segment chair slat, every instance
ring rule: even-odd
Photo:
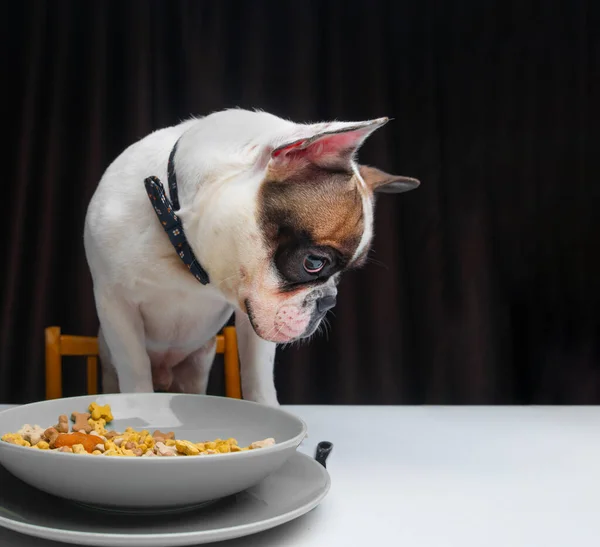
[[[88,395],[94,395],[98,393],[98,378],[97,357],[93,356],[87,356],[87,391]]]
[[[223,333],[225,344],[224,362],[225,374],[225,384],[226,396],[231,398],[242,399],[240,372],[237,341],[236,332],[234,327],[225,327]]]
[[[216,340],[216,353],[219,354],[223,354],[225,351],[225,339],[223,335],[217,335]]]
[[[73,336],[69,335],[62,335],[60,348],[62,356],[91,356],[98,355],[98,341],[96,337]]]
[[[62,356],[87,356],[87,394],[94,395],[98,393],[98,341],[97,337],[62,335],[60,327],[49,327],[45,329],[46,361],[46,399],[55,399],[63,397],[62,382]],[[224,355],[225,382],[226,396],[242,399],[241,390],[238,351],[235,327],[227,327],[216,338],[216,353]]]
[[[62,397],[62,366],[60,348],[60,327],[48,327],[45,332],[45,349],[46,387],[46,399],[56,399]]]

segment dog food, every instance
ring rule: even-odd
[[[85,413],[73,411],[70,418],[66,415],[59,416],[56,424],[45,429],[37,425],[25,424],[17,433],[7,433],[1,437],[1,441],[35,449],[100,456],[141,457],[157,457],[200,456],[239,452],[258,449],[276,444],[275,440],[270,438],[254,442],[245,447],[240,447],[234,438],[197,442],[176,438],[174,433],[157,430],[151,434],[148,430],[137,431],[128,426],[123,433],[107,429],[106,425],[114,420],[110,405],[101,406],[93,402]]]

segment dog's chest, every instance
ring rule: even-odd
[[[168,365],[173,366],[192,353],[198,350],[216,335],[229,318],[232,312],[230,305],[217,295],[213,295],[210,291],[202,291],[200,295],[181,292],[168,292],[160,293],[140,304],[140,310],[143,318],[147,350],[153,361],[169,361]]]

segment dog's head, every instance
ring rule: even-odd
[[[245,269],[246,293],[243,301],[252,325],[259,336],[279,343],[309,336],[315,332],[325,315],[336,304],[337,284],[343,271],[361,266],[366,260],[373,234],[373,192],[403,192],[418,187],[418,180],[389,175],[377,169],[358,165],[354,160],[358,148],[374,130],[386,123],[387,118],[359,124],[332,124],[311,137],[283,144],[271,152],[265,176],[258,195],[257,220],[260,229],[263,260],[252,270]]]
[[[255,331],[261,338],[279,343],[284,343],[309,336],[315,332],[328,310],[335,305],[339,278],[343,271],[363,265],[369,251],[373,234],[374,192],[398,193],[414,189],[420,184],[416,179],[390,175],[378,169],[358,164],[355,159],[357,151],[369,135],[389,120],[383,118],[359,123],[341,122],[303,126],[302,135],[257,151],[251,170],[259,175],[251,197],[253,214],[241,213],[240,198],[231,194],[225,207],[233,209],[236,216],[228,216],[228,233],[235,235],[228,240],[220,239],[221,255],[214,252],[206,265],[216,273],[210,276],[247,314]],[[220,269],[217,263],[229,265]]]

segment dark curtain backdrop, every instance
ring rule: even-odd
[[[130,143],[161,127],[229,106],[256,107],[300,121],[394,117],[394,121],[375,134],[364,147],[359,159],[387,170],[421,178],[420,190],[378,199],[373,261],[363,270],[346,275],[328,336],[278,352],[276,380],[282,403],[391,404],[600,403],[600,259],[600,132],[600,1],[446,1],[436,0],[171,1],[24,1],[3,3],[3,134],[2,283],[0,331],[0,402],[25,402],[44,398],[44,326],[58,323],[67,333],[95,335],[98,325],[81,237],[86,206],[105,167]],[[83,390],[76,365],[68,365],[69,394]]]

